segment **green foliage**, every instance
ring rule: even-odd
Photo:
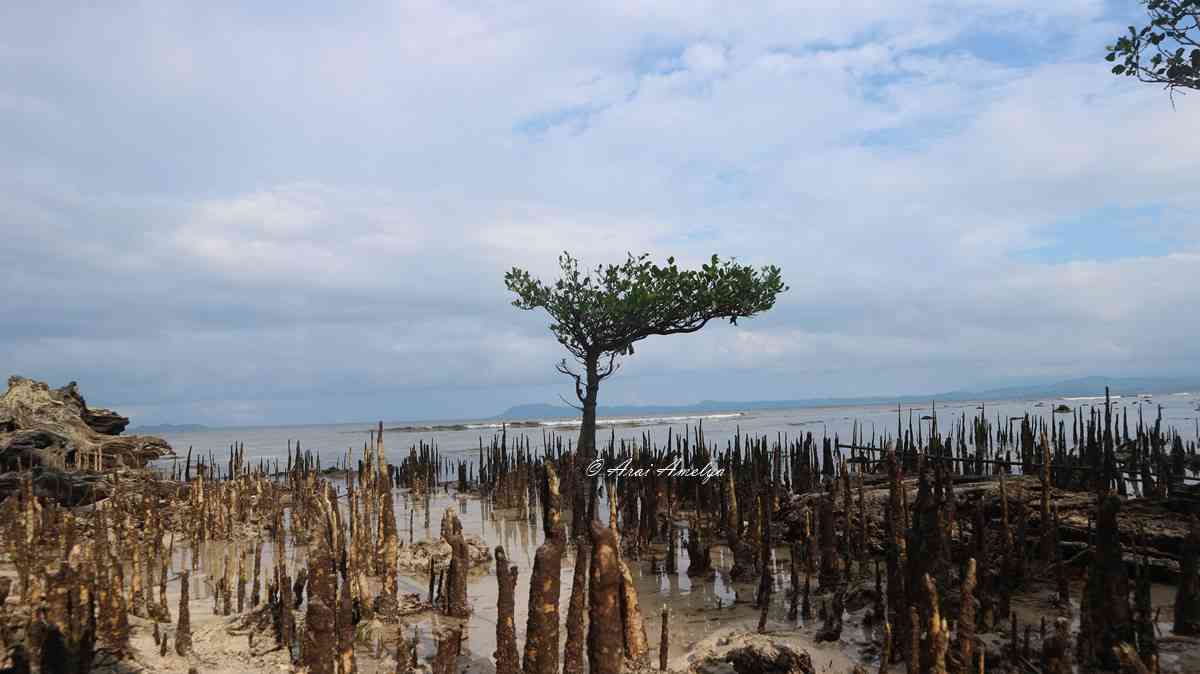
[[[1144,0],[1150,21],[1147,25],[1139,29],[1129,25],[1128,35],[1120,36],[1115,43],[1106,47],[1108,51],[1106,61],[1117,63],[1112,68],[1112,74],[1136,77],[1143,82],[1162,83],[1171,91],[1177,88],[1200,89],[1200,0]]]
[[[505,275],[505,286],[518,297],[512,304],[522,309],[545,309],[553,320],[550,328],[560,343],[581,362],[588,363],[608,355],[610,375],[614,356],[633,354],[633,343],[650,336],[695,332],[712,319],[728,319],[735,324],[738,318],[749,317],[772,307],[778,295],[786,289],[779,268],[770,266],[758,269],[714,256],[699,269],[680,269],[673,258],[668,258],[665,267],[650,262],[648,254],[629,256],[623,264],[599,266],[591,273],[581,270],[576,259],[564,252],[560,257],[561,277],[551,285],[534,278],[525,270],[514,268]]]

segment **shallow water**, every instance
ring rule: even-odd
[[[896,404],[839,406],[681,416],[602,419],[597,438],[602,447],[611,439],[639,442],[645,433],[659,446],[665,443],[669,435],[694,434],[701,425],[707,443],[723,448],[736,434],[791,438],[810,433],[816,438],[837,436],[843,443],[848,443],[856,429],[861,442],[896,435],[898,427],[928,436],[931,421],[921,417],[930,416],[935,405],[940,432],[944,435],[961,419],[969,420],[982,412],[991,422],[1019,427],[1019,418],[1026,415],[1065,422],[1070,434],[1071,415],[1055,415],[1053,409],[1060,404],[1086,411],[1091,406],[1104,407],[1103,395],[1098,398],[934,403],[925,400],[901,403],[899,415]],[[334,466],[350,448],[357,454],[376,424],[351,424],[224,428],[163,435],[182,458],[191,446],[198,455],[210,452],[220,460],[233,443],[243,442],[247,461],[276,460],[285,466],[289,441],[320,455],[323,466]],[[463,430],[384,431],[390,459],[393,463],[418,442],[435,443],[445,458],[475,462],[481,441],[486,445],[500,429],[496,420],[463,421]],[[1186,439],[1200,439],[1200,393],[1158,395],[1149,400],[1126,397],[1113,399],[1113,415],[1127,414],[1131,433],[1140,412],[1151,425],[1161,404],[1165,426],[1176,428]],[[562,420],[542,420],[550,426],[508,428],[510,448],[517,437],[527,439],[534,450],[541,450],[543,433],[560,433],[565,443],[577,438],[577,426],[562,426]],[[401,425],[385,422],[385,428]]]
[[[652,563],[648,553],[639,561],[628,560],[636,584],[653,660],[657,660],[661,628],[661,611],[664,604],[670,611],[670,657],[675,658],[683,654],[689,645],[720,629],[755,630],[760,612],[752,606],[758,582],[733,584],[727,578],[732,559],[723,546],[713,550],[713,566],[718,570],[714,578],[707,580],[689,578],[686,573],[688,563],[686,549],[678,547],[677,574],[664,573],[665,546],[653,553],[658,562]],[[433,500],[433,512],[437,514],[453,503],[458,504],[465,533],[478,535],[492,548],[502,544],[511,561],[520,570],[516,593],[516,620],[519,644],[523,644],[528,602],[529,579],[536,550],[544,539],[540,524],[532,524],[523,512],[515,509],[492,510],[480,501],[441,495]],[[471,671],[492,672],[497,616],[498,586],[492,561],[486,574],[472,574],[467,588],[473,610],[464,634],[463,659],[472,663]],[[776,580],[769,625],[770,630],[791,630],[799,627],[787,621],[786,580],[782,577],[787,565],[777,566]],[[560,605],[560,638],[564,647],[566,639],[566,610],[572,589],[575,546],[568,546],[562,562]],[[427,577],[404,576],[402,592],[427,592]],[[421,655],[431,656],[436,646],[429,638],[422,644]],[[427,535],[437,536],[436,517]],[[780,551],[786,563],[786,548]]]
[[[663,605],[671,611],[671,666],[695,643],[719,633],[756,630],[759,612],[752,606],[758,582],[732,583],[727,575],[733,559],[722,545],[713,549],[714,578],[689,579],[686,547],[679,545],[676,575],[663,572],[663,545],[646,552],[642,560],[630,560],[653,660],[657,661]],[[477,536],[491,549],[501,544],[519,573],[515,601],[519,651],[523,647],[530,575],[535,551],[543,540],[539,514],[532,523],[526,510],[494,510],[477,498],[441,492],[430,497],[427,527],[424,499],[411,499],[399,489],[394,500],[400,540],[407,543],[410,512],[416,541],[439,538],[441,515],[449,505],[457,508],[465,534]],[[714,416],[702,420],[708,445],[722,446],[739,431],[744,434],[790,437],[810,432],[848,442],[856,428],[862,443],[897,431],[897,407],[880,405],[797,409]],[[286,461],[288,443],[298,441],[306,449],[319,452],[324,466],[333,466],[352,447],[355,459],[374,426],[369,424],[220,429],[166,436],[182,455],[190,445],[221,460],[230,444],[243,441],[248,464],[260,459]],[[868,643],[871,637],[850,620],[839,644],[819,645],[811,641],[817,626],[787,622],[790,577],[786,546],[775,549],[775,582],[767,630],[809,650],[820,671],[848,671]],[[463,629],[458,671],[492,672],[499,588],[493,562],[469,575],[468,594],[474,611]],[[1059,400],[937,404],[939,427],[944,435],[956,421],[983,413],[994,423],[1007,424],[1027,414],[1048,418],[1061,401],[1075,408],[1104,404],[1099,400]],[[417,441],[434,442],[448,459],[475,461],[482,434],[490,438],[491,428],[472,427],[462,430],[386,432],[387,458],[395,463]],[[1165,422],[1186,436],[1197,419],[1195,395],[1158,396],[1151,402],[1128,398],[1113,401],[1114,414],[1127,413],[1133,429],[1139,411],[1151,423],[1161,403]],[[601,428],[600,441],[605,445],[604,435],[637,442],[647,432],[654,443],[663,444],[670,434],[694,433],[699,419],[641,419]],[[436,652],[439,627],[458,622],[429,612],[406,619],[408,634],[419,633],[418,655],[426,662]],[[211,584],[203,570],[220,575],[226,544],[209,543],[202,550],[202,571],[193,575],[191,601],[211,603]],[[574,547],[569,545],[562,561],[560,605],[560,637],[565,644],[565,618],[573,581]],[[930,404],[904,406],[899,416],[900,427],[928,434]],[[399,592],[428,595],[428,575],[401,571]],[[1023,623],[1051,615],[1049,606],[1035,601],[1014,603]],[[511,448],[514,435],[529,438],[531,447],[540,448],[542,434],[556,428],[520,428],[509,431]],[[264,576],[272,567],[273,546],[267,540],[263,547]],[[304,548],[288,546],[291,565],[304,564]],[[359,654],[363,672],[371,671],[368,647],[360,645]],[[184,568],[190,552],[177,549],[174,569]],[[1155,588],[1155,606],[1170,605],[1163,588]],[[390,654],[395,645],[395,629],[381,635]],[[556,427],[570,439],[575,430]],[[1071,415],[1057,415],[1069,428]]]
[[[657,662],[663,605],[670,609],[670,658],[674,661],[686,652],[689,646],[717,632],[755,631],[760,613],[753,606],[758,581],[732,583],[727,575],[733,559],[724,546],[714,547],[712,560],[716,575],[708,580],[687,577],[688,558],[684,545],[677,546],[677,575],[664,572],[665,546],[658,545],[645,553],[642,560],[627,560],[635,580],[653,662]],[[518,648],[523,651],[530,576],[536,549],[544,540],[539,517],[533,523],[524,509],[493,509],[478,498],[443,492],[430,496],[430,525],[425,527],[425,504],[422,498],[411,499],[404,490],[396,490],[395,508],[400,538],[407,546],[409,513],[413,512],[414,541],[440,538],[440,520],[447,507],[456,507],[466,536],[476,535],[492,550],[500,544],[519,573],[515,596]],[[468,575],[468,595],[473,609],[463,631],[458,671],[493,672],[498,614],[498,587],[494,560]],[[787,621],[790,570],[787,546],[776,549],[775,581],[767,631],[799,638],[818,661],[836,666],[830,671],[844,671],[852,665],[844,650],[846,643],[866,644],[866,636],[847,628],[841,645],[818,646],[807,642],[817,626]],[[199,549],[198,570],[192,573],[189,592],[193,614],[211,614],[215,581],[221,577],[227,551],[236,570],[236,545],[212,540]],[[443,626],[460,622],[428,611],[405,618],[407,636],[419,633],[418,656],[427,662],[437,650],[437,634]],[[560,606],[560,652],[566,641],[566,613],[572,588],[575,547],[569,544],[562,560]],[[400,568],[399,591],[427,597],[429,580],[426,573],[412,573]],[[191,566],[191,551],[177,543],[172,565],[171,602],[173,612],[178,602],[176,573]],[[267,539],[262,547],[263,582],[273,566],[273,544]],[[289,545],[286,550],[293,570],[305,563],[305,547]],[[395,627],[388,627],[381,635],[387,654],[394,652]],[[357,653],[364,666],[372,649],[360,642]],[[252,556],[247,559],[247,575],[251,574]],[[241,547],[252,552],[252,542]],[[687,523],[677,522],[678,528],[685,529]]]

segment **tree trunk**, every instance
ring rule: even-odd
[[[588,354],[585,362],[586,376],[580,433],[576,448],[578,463],[585,471],[595,455],[596,416],[599,384],[600,380],[598,363],[600,354]],[[594,481],[584,478],[575,492],[572,510],[572,536],[576,538],[588,536],[588,510],[590,493],[594,490]]]

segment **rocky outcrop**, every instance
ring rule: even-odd
[[[40,467],[59,471],[80,470],[104,471],[122,467],[142,468],[150,461],[173,453],[170,446],[160,438],[149,436],[119,436],[129,422],[127,418],[107,409],[89,408],[73,382],[61,388],[51,389],[47,384],[14,375],[8,381],[8,388],[0,399],[0,472]]]
[[[70,402],[81,409],[81,417],[87,426],[98,433],[105,435],[120,435],[129,424],[129,419],[111,410],[102,408],[89,408],[81,394],[79,394],[76,382],[70,382],[65,386],[52,392],[61,400]],[[12,383],[10,378],[10,389]]]
[[[120,434],[129,422],[127,418],[107,409],[89,408],[73,382],[61,388],[51,389],[47,384],[14,375],[8,381],[8,388],[0,398],[0,502],[17,490],[24,479],[31,478],[34,494],[71,507],[88,504],[108,496],[109,486],[101,473],[120,468],[143,468],[152,460],[173,454],[169,445],[159,437]]]
[[[86,424],[97,432],[106,435],[120,435],[129,424],[129,419],[110,410],[102,408],[86,409],[83,418]]]

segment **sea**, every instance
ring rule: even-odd
[[[605,447],[610,439],[640,442],[647,436],[654,445],[662,446],[672,437],[685,434],[694,441],[700,431],[709,447],[724,448],[737,434],[786,440],[809,434],[818,439],[828,437],[847,444],[854,438],[861,444],[878,443],[910,428],[927,438],[935,417],[943,437],[958,424],[983,415],[996,427],[1019,426],[1024,415],[1065,422],[1068,435],[1071,431],[1072,414],[1060,412],[1062,406],[1088,414],[1092,408],[1104,409],[1104,394],[1092,396],[1000,401],[900,401],[890,404],[850,405],[763,410],[730,410],[689,415],[602,417],[598,420],[597,444]],[[169,470],[172,462],[182,460],[191,448],[195,456],[212,456],[222,461],[235,443],[242,445],[247,463],[286,461],[289,447],[317,453],[323,466],[333,466],[349,452],[357,459],[379,422],[275,426],[246,426],[154,433],[168,441],[178,456],[160,461],[158,467]],[[539,452],[549,437],[561,436],[564,446],[578,437],[579,418],[548,418],[512,421],[494,419],[418,422],[383,422],[385,447],[390,461],[398,462],[411,448],[423,443],[435,446],[445,459],[475,462],[480,445],[488,446],[497,435],[506,434],[510,448],[519,438]],[[1200,391],[1168,394],[1111,396],[1111,405],[1118,422],[1126,417],[1132,434],[1139,415],[1151,425],[1161,410],[1165,430],[1172,429],[1187,441],[1200,442]]]

